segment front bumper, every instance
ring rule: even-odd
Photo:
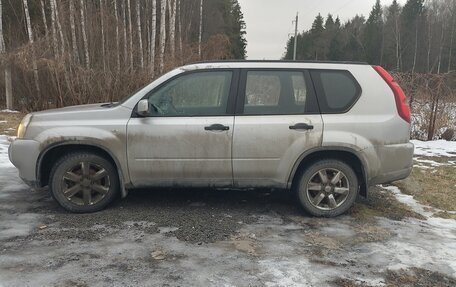
[[[30,186],[35,187],[39,187],[39,180],[37,177],[36,169],[37,167],[37,162],[40,152],[40,143],[34,140],[16,139],[10,144],[8,152],[9,158],[12,163],[19,170],[19,175],[24,182]]]

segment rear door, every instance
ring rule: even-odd
[[[232,173],[232,139],[234,123],[234,100],[237,84],[238,72],[234,70],[207,70],[188,72],[178,76],[152,91],[146,96],[149,101],[151,113],[144,117],[133,117],[128,124],[127,152],[130,176],[134,186],[231,186],[233,182]]]
[[[292,168],[301,155],[307,150],[321,146],[323,130],[322,118],[319,112],[314,90],[309,73],[304,70],[294,70],[272,69],[261,70],[257,69],[246,69],[241,72],[240,87],[236,107],[235,128],[233,138],[233,172],[235,185],[242,187],[255,186],[267,186],[286,187]]]

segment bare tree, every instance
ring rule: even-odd
[[[439,50],[438,61],[437,74],[440,74],[441,68],[442,58],[443,48],[445,37],[444,39],[445,33],[445,27],[444,22],[442,22],[441,35],[440,46]]]
[[[127,22],[125,4],[125,0],[121,0],[121,4],[123,27],[123,35],[124,61],[124,66],[128,65],[127,64],[128,57],[127,40]]]
[[[155,77],[155,56],[156,42],[156,38],[157,32],[156,34],[157,16],[157,11],[156,2],[158,0],[152,0],[152,21],[150,50],[150,58],[151,74],[152,78]]]
[[[452,64],[452,51],[454,40],[454,34],[455,26],[454,22],[453,22],[451,30],[450,43],[448,59],[448,74],[451,70]]]
[[[414,56],[413,60],[412,73],[414,73],[416,68],[417,59],[418,49],[418,36],[419,32],[418,19],[416,19],[415,24],[415,41]]]
[[[142,34],[141,23],[140,4],[140,0],[136,0],[136,10],[137,28],[139,44],[140,64],[141,68],[144,68],[144,56],[143,47]]]
[[[431,31],[432,25],[431,19],[429,16],[428,23],[428,42],[427,59],[427,70],[430,74],[431,71],[430,60],[431,55],[432,41],[432,29]]]
[[[86,30],[86,26],[85,13],[84,14],[85,7],[84,0],[80,0],[80,8],[81,26],[82,34],[84,47],[84,51],[86,68],[89,69],[90,67],[90,56],[89,52],[88,39]],[[54,1],[56,0],[52,0]]]
[[[199,39],[198,44],[199,42],[198,49],[198,54],[201,59],[202,53],[201,55],[202,38],[203,19],[203,0],[201,0],[200,3],[200,14],[199,21],[200,19],[199,26]]]
[[[207,16],[210,11],[205,9],[209,2],[197,0],[69,0],[0,0],[4,10],[0,24],[0,57],[1,84],[5,75],[8,100],[8,107],[12,107],[11,90],[17,95],[21,95],[20,101],[13,99],[20,110],[34,110],[94,102],[104,102],[111,99],[115,101],[150,81],[150,76],[155,77],[178,64],[198,59],[198,45],[203,58],[218,58],[213,51],[228,51],[225,38],[212,37],[215,33],[228,34],[237,29],[225,7],[215,7],[217,13]],[[220,3],[229,4],[231,0],[220,0]],[[35,74],[39,77],[38,81],[34,80]],[[212,25],[216,28],[205,30]],[[206,5],[201,12],[201,4]],[[445,65],[447,52],[445,47]],[[8,48],[5,52],[5,41]],[[206,39],[212,39],[205,43]]]
[[[101,43],[103,67],[103,71],[106,72],[106,62],[105,43],[105,32],[104,17],[103,0],[99,0],[100,10],[100,15],[101,33]]]
[[[133,39],[132,26],[131,7],[131,1],[129,0],[127,0],[127,6],[128,22],[130,38],[129,44],[130,52],[130,67],[133,68],[134,61],[133,58]]]
[[[41,12],[44,26],[45,30],[45,34],[46,38],[47,38],[49,34],[49,30],[46,17],[45,8],[45,2],[44,0],[40,0],[41,8]]]
[[[59,33],[61,45],[60,47],[61,51],[61,54],[64,55],[65,53],[65,43],[63,31],[59,15],[59,9],[56,0],[50,0],[54,2],[54,6],[55,8],[54,10],[56,23],[57,25],[57,30]]]
[[[168,0],[169,20],[169,33],[170,51],[171,57],[174,62],[175,54],[175,42],[176,22],[176,10],[177,0]]]
[[[52,35],[52,39],[54,55],[57,56],[58,56],[58,44],[57,37],[56,24],[55,11],[56,7],[55,6],[55,2],[52,0],[50,0],[51,14],[51,23]]]
[[[119,30],[119,21],[117,4],[117,0],[113,0],[115,17],[116,21],[115,27],[116,41],[116,56],[117,72],[120,73],[120,49]]]
[[[401,57],[400,53],[401,47],[400,49],[401,38],[401,34],[399,26],[399,17],[400,16],[396,15],[395,22],[395,31],[396,49],[396,65],[397,71],[400,71],[400,67],[401,67],[400,63],[401,63],[400,59]]]
[[[23,0],[23,3],[26,20],[27,28],[27,32],[29,40],[30,45],[31,43],[32,49],[32,64],[35,83],[35,85],[38,95],[42,94],[41,93],[40,91],[39,78],[38,69],[34,51],[33,48],[34,39],[33,32],[31,25],[30,15],[28,5],[28,0]]]
[[[5,78],[5,86],[6,104],[6,108],[12,110],[13,108],[13,101],[12,86],[11,69],[9,65],[8,64],[5,68],[4,74]],[[2,0],[0,0],[0,54],[2,55],[6,52],[6,48],[4,39],[3,26],[3,11]]]
[[[182,23],[181,6],[181,1],[179,0],[177,0],[178,12],[177,10],[178,20],[178,36],[179,34],[178,38],[179,50],[181,62],[182,65],[182,51],[183,53],[182,46]]]
[[[164,57],[166,41],[166,12],[167,0],[161,0],[161,5],[160,26],[160,41],[159,45],[160,49],[160,56],[159,54],[160,62],[160,73],[163,73],[164,69]]]
[[[451,13],[451,24],[450,37],[450,41],[448,57],[448,74],[451,70],[452,62],[452,50],[454,41],[454,37],[456,20],[455,9],[456,11],[456,2],[453,1],[453,6],[451,7],[450,5],[449,9]]]
[[[74,59],[76,63],[79,63],[79,54],[77,44],[76,32],[75,17],[75,11],[74,0],[70,0],[69,3],[70,20],[71,36],[72,45],[73,55]]]
[[[0,53],[2,54],[6,52],[5,41],[4,42],[3,24],[3,9],[2,0],[0,0]]]

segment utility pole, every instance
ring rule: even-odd
[[[294,42],[294,47],[293,58],[294,62],[296,60],[297,46],[298,27],[298,14],[297,12],[296,18],[293,22],[295,23],[295,27]]]
[[[296,15],[296,20],[293,21],[295,25],[295,37],[293,53],[293,61],[296,61],[296,50],[298,42],[298,18],[299,16],[297,12]]]

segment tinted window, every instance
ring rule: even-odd
[[[181,76],[173,80],[166,84],[158,90],[153,92],[148,98],[151,106],[152,115],[157,116],[174,116],[178,115],[185,116],[200,116],[221,115],[226,114],[228,100],[232,76],[232,72],[226,71],[221,71],[217,72],[205,72],[193,73]]]
[[[304,113],[306,110],[308,90],[304,74],[303,72],[281,71],[248,71],[246,77],[246,86],[244,98],[244,114],[249,115],[263,115],[296,114]]]
[[[346,112],[354,103],[358,98],[360,93],[360,89],[359,85],[351,74],[347,71],[312,71],[311,73],[317,89],[317,95],[319,99],[320,108],[322,113],[331,113]]]

